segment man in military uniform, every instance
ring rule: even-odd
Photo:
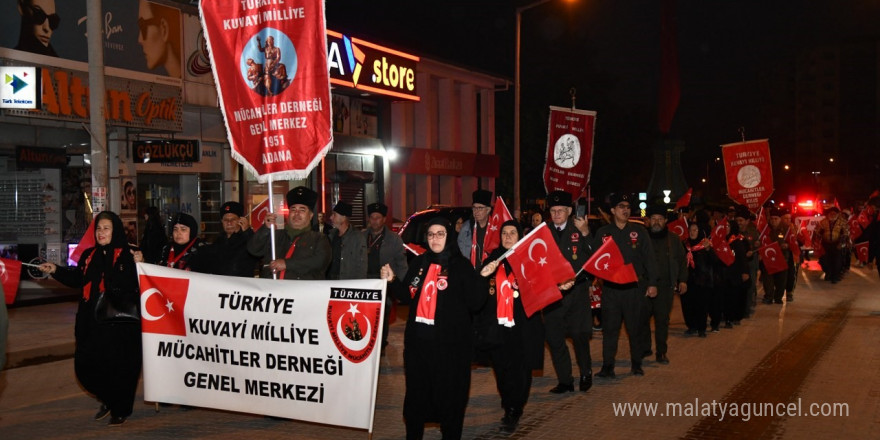
[[[615,378],[614,368],[621,325],[625,324],[629,339],[631,362],[631,374],[639,376],[645,375],[642,366],[642,358],[645,351],[641,334],[642,320],[645,313],[644,296],[651,298],[657,297],[658,273],[652,244],[647,231],[643,226],[629,222],[632,205],[631,197],[626,194],[614,193],[609,196],[609,203],[612,216],[612,222],[599,228],[596,234],[594,248],[598,249],[605,240],[614,240],[620,250],[625,264],[632,264],[638,278],[638,282],[619,284],[606,281],[603,286],[602,304],[603,330],[603,365],[597,377]]]
[[[479,273],[482,266],[482,262],[489,255],[485,250],[484,244],[487,231],[488,222],[491,213],[492,199],[492,192],[482,189],[478,189],[472,193],[472,205],[473,219],[468,221],[463,224],[458,236],[457,242],[460,249],[465,258],[469,259],[471,263]]]
[[[589,343],[592,333],[592,319],[590,305],[589,287],[592,281],[583,274],[578,277],[570,289],[561,291],[563,298],[545,308],[543,312],[545,327],[545,336],[559,384],[549,391],[556,394],[574,391],[570,353],[566,341],[566,336],[571,337],[580,374],[579,387],[580,391],[587,391],[592,385],[591,357]],[[548,224],[552,232],[556,243],[563,256],[569,261],[576,274],[592,253],[589,229],[585,219],[572,216],[571,195],[562,191],[552,191],[547,197],[551,218]]]
[[[382,203],[376,202],[367,206],[368,218],[368,228],[362,232],[364,241],[367,246],[367,278],[379,279],[381,268],[388,263],[395,274],[406,274],[408,266],[402,240],[399,235],[390,230],[386,224],[386,219],[388,207]],[[387,344],[389,316],[392,311],[392,298],[386,298],[382,344],[383,349]]]
[[[642,342],[645,347],[645,356],[651,356],[651,338],[650,319],[654,318],[655,332],[656,362],[663,364],[668,364],[667,347],[670,314],[673,306],[674,293],[678,291],[683,296],[687,291],[688,268],[685,249],[679,237],[675,234],[671,234],[667,228],[667,209],[665,205],[653,205],[648,208],[647,213],[649,224],[649,235],[651,239],[654,251],[654,257],[658,270],[657,296],[653,298],[644,297],[646,313],[642,330],[643,337]]]
[[[353,228],[349,220],[353,212],[353,207],[348,203],[341,200],[334,206],[331,216],[331,221],[334,227],[328,236],[331,249],[331,260],[326,279],[365,279],[367,274],[367,244],[361,232]]]
[[[267,214],[264,224],[257,230],[246,247],[251,254],[262,257],[265,264],[261,273],[261,278],[272,278],[275,274],[279,279],[324,280],[331,256],[330,246],[326,237],[319,232],[312,230],[311,225],[318,194],[306,187],[300,186],[289,191],[286,196],[289,213],[288,221],[284,229],[275,232],[276,257],[271,255],[270,232],[270,225],[275,224],[278,213]]]

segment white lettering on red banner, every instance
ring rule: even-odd
[[[544,182],[545,188],[548,193],[555,190],[560,190],[571,194],[573,199],[578,199],[589,181],[592,163],[594,131],[596,112],[564,108],[551,106],[548,133],[547,158],[544,173]]]
[[[332,143],[330,93],[323,2],[314,0],[299,2],[294,6],[277,0],[249,0],[230,2],[218,0],[200,1],[202,19],[233,157],[263,182],[274,176],[280,179],[304,179],[326,154]]]
[[[756,212],[772,194],[774,190],[769,144],[767,139],[735,143],[722,145],[722,153],[727,179],[727,188],[729,197],[738,203],[747,206],[751,212]]]

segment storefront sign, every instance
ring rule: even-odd
[[[16,66],[2,66],[0,69],[0,79],[2,79],[2,85],[0,85],[0,108],[36,109],[40,107],[41,103],[41,92],[40,69],[36,67]]]
[[[499,174],[499,156],[434,150],[419,148],[398,148],[398,158],[391,164],[392,172],[399,173],[414,174],[437,175],[467,176],[497,178]]]
[[[327,30],[328,64],[331,84],[336,84],[382,95],[414,101],[420,101],[417,91],[415,75],[419,57],[385,47],[360,39],[347,36],[340,33]]]
[[[191,162],[198,162],[200,157],[198,140],[150,140],[148,141],[134,141],[132,144],[132,153],[135,162],[142,163],[168,163]]]
[[[105,118],[109,125],[177,131],[182,131],[181,87],[119,78],[105,76],[106,100]],[[89,92],[87,72],[56,68],[42,67],[42,108],[35,110],[9,110],[8,113],[19,116],[49,119],[89,122]]]
[[[28,146],[16,146],[16,165],[18,169],[33,168],[65,168],[68,163],[66,152],[63,148],[33,147]]]

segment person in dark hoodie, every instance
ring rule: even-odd
[[[412,261],[406,274],[400,280],[388,264],[383,266],[380,273],[382,279],[389,281],[388,290],[403,303],[410,304],[404,337],[404,366],[406,389],[403,407],[407,439],[422,439],[425,423],[438,422],[444,439],[461,439],[470,385],[474,333],[471,315],[484,305],[488,292],[489,271],[475,272],[469,261],[459,252],[453,227],[447,218],[437,217],[429,221],[427,234],[428,249]]]
[[[247,243],[254,234],[250,226],[250,222],[244,215],[244,207],[241,203],[230,201],[223,204],[220,209],[223,232],[212,243],[199,251],[204,255],[204,265],[209,273],[220,275],[246,277],[254,277],[258,259],[247,251]]]
[[[172,219],[172,240],[164,247],[158,265],[195,272],[207,272],[205,263],[199,254],[200,250],[206,243],[198,237],[200,227],[194,217],[184,213],[178,213]]]
[[[68,286],[83,289],[75,320],[75,338],[76,344],[74,362],[76,376],[84,389],[95,396],[101,403],[99,410],[94,416],[95,421],[111,415],[110,425],[121,425],[132,412],[142,361],[138,279],[132,251],[126,240],[122,220],[114,213],[105,210],[95,217],[95,247],[84,250],[76,267],[58,266],[50,262],[40,264],[40,270],[53,276],[58,281]],[[130,311],[127,317],[112,317],[101,313],[101,301],[111,302],[117,309]]]

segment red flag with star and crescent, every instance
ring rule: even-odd
[[[726,238],[728,228],[726,224],[719,224],[714,229],[711,238],[712,248],[716,255],[725,265],[730,266],[735,260],[735,256]]]
[[[485,253],[489,254],[500,245],[500,230],[503,223],[513,218],[502,198],[500,197],[496,197],[491,217],[490,217],[487,225],[487,229],[483,244]]]
[[[146,275],[140,275],[141,303],[141,324],[143,333],[154,333],[181,336],[187,336],[184,314],[189,285],[189,280],[185,278],[175,278]]]
[[[800,261],[801,251],[797,239],[797,235],[794,230],[794,226],[790,225],[786,232],[784,239],[788,244],[794,260],[795,264],[798,264]]]
[[[250,215],[250,220],[252,229],[256,231],[258,229],[262,226],[268,213],[270,213],[270,206],[269,199],[268,197],[253,208]]]
[[[867,263],[869,255],[869,242],[863,242],[854,245],[854,249],[858,260],[863,263]]]
[[[632,264],[624,261],[621,251],[613,239],[607,238],[605,241],[584,264],[583,269],[599,278],[618,284],[626,284],[638,281],[637,275]]]
[[[688,226],[686,218],[682,216],[674,221],[668,223],[667,226],[668,230],[679,237],[683,241],[688,238]]]
[[[759,248],[759,252],[760,258],[764,265],[767,274],[774,274],[786,270],[788,266],[787,262],[783,254],[780,244],[775,241]]]
[[[304,179],[328,152],[332,145],[331,106],[324,1],[304,0],[289,4],[273,1],[240,1],[202,0],[199,5],[206,42],[233,158],[264,183],[272,179]]]
[[[693,189],[689,188],[678,200],[674,206],[674,210],[677,210],[687,208],[690,204],[691,199],[692,197]]]
[[[561,253],[546,223],[542,223],[513,246],[505,255],[515,274],[521,294],[521,301],[528,317],[552,303],[562,299],[558,285],[574,278],[575,274],[570,264]]]
[[[5,304],[13,304],[19,288],[22,264],[21,261],[3,258],[0,258],[0,281],[4,290]]]

